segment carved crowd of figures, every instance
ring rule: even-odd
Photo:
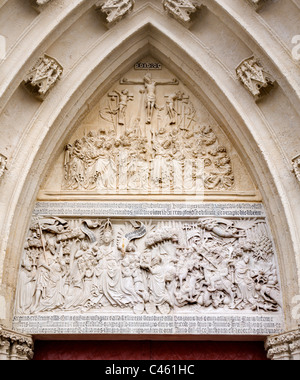
[[[66,146],[64,162],[64,190],[80,190],[106,192],[118,192],[135,191],[139,193],[165,192],[170,193],[187,193],[208,190],[224,191],[233,189],[235,183],[231,160],[227,150],[219,141],[211,126],[200,126],[196,120],[196,111],[188,96],[179,91],[165,95],[165,106],[158,105],[156,95],[156,85],[175,85],[179,83],[175,80],[168,82],[152,82],[149,75],[144,78],[146,91],[141,91],[141,104],[145,103],[144,107],[140,106],[139,114],[128,122],[128,104],[136,101],[135,96],[127,89],[108,94],[109,104],[105,112],[100,112],[102,118],[105,122],[106,128],[88,132],[84,137]],[[121,82],[128,85],[136,83],[142,85],[143,82],[132,82],[125,79]],[[141,116],[141,110],[144,110],[144,117]]]
[[[16,300],[16,315],[23,315],[50,312],[108,312],[116,309],[129,311],[138,314],[166,314],[188,310],[199,312],[204,309],[220,309],[271,312],[279,311],[281,307],[279,286],[273,246],[264,220],[254,220],[202,219],[192,222],[175,221],[169,222],[91,220],[51,218],[47,219],[35,218],[32,223],[25,247],[22,262]]]

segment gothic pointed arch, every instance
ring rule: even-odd
[[[110,135],[114,149],[126,151],[126,136],[141,144],[133,123],[140,117],[141,125],[136,129],[148,131],[147,146],[135,148],[139,153],[145,150],[155,156],[158,151],[159,130],[166,128],[166,136],[160,147],[164,154],[175,149],[175,142],[189,146],[187,135],[191,126],[194,133],[199,134],[197,142],[202,154],[206,184],[203,189],[204,201],[219,203],[223,214],[198,215],[188,226],[181,226],[182,218],[174,218],[174,222],[185,237],[195,230],[194,240],[207,238],[210,243],[227,238],[228,259],[232,256],[241,267],[238,257],[258,255],[255,261],[259,262],[258,256],[271,250],[278,261],[278,270],[268,276],[268,280],[252,277],[252,284],[260,285],[259,293],[253,294],[254,300],[265,297],[265,303],[279,305],[286,318],[279,320],[291,329],[295,323],[291,314],[292,305],[288,302],[298,291],[297,257],[298,237],[296,225],[297,217],[292,207],[293,199],[287,188],[295,180],[287,163],[288,155],[279,142],[272,110],[276,106],[287,107],[294,118],[298,117],[293,108],[297,101],[295,95],[297,91],[290,93],[293,79],[287,76],[281,81],[279,75],[285,64],[269,51],[264,51],[262,66],[278,80],[269,94],[259,104],[240,83],[235,70],[242,60],[262,52],[253,39],[247,47],[241,17],[236,17],[232,27],[225,26],[224,21],[228,16],[221,5],[203,7],[196,15],[198,22],[187,27],[166,16],[157,3],[144,2],[118,23],[118,27],[103,28],[97,38],[94,34],[98,19],[78,0],[78,12],[72,24],[70,18],[64,16],[56,33],[52,30],[41,42],[43,53],[37,45],[28,60],[15,69],[10,81],[11,87],[4,88],[3,106],[5,110],[4,126],[11,109],[28,95],[22,131],[15,134],[16,142],[13,152],[4,152],[8,160],[6,165],[14,174],[6,174],[2,183],[5,199],[2,250],[2,281],[4,285],[1,296],[6,302],[0,319],[11,322],[14,314],[14,303],[19,273],[25,278],[34,266],[38,267],[42,264],[24,261],[24,254],[29,251],[43,252],[61,259],[53,262],[53,272],[60,278],[61,262],[67,263],[67,243],[76,237],[64,239],[61,235],[77,231],[80,239],[92,245],[118,224],[111,214],[102,211],[92,217],[88,208],[76,215],[74,221],[64,207],[59,209],[59,202],[104,202],[103,198],[111,196],[111,200],[121,193],[117,187],[109,188],[109,181],[120,183],[120,176],[115,176],[101,173],[102,164],[90,151],[66,154],[65,146],[74,148],[76,140],[86,148],[95,133],[100,136],[98,150],[101,151],[101,134]],[[160,300],[153,290],[148,292],[156,302],[147,301],[146,291],[140,289],[142,296],[121,289],[113,296],[114,300],[125,293],[135,312],[141,313],[141,302],[133,302],[134,296],[144,299],[144,311],[148,303],[148,314],[153,314],[153,303],[157,302],[155,312],[168,315],[169,309],[184,298],[192,300],[194,294],[176,295],[183,285],[195,278],[195,289],[204,280],[192,275],[193,271],[205,275],[193,266],[180,281],[180,271],[173,262],[173,280],[164,280],[164,297],[168,291],[176,297],[174,303]],[[64,68],[64,73],[42,103],[26,93],[20,82],[43,54],[56,59]],[[126,216],[129,226],[117,226],[118,232],[123,232],[120,245],[115,247],[122,257],[133,240],[139,249],[142,241],[149,250],[162,242],[151,243],[152,234],[146,218],[133,209],[138,214],[134,220]],[[241,297],[223,289],[222,294],[211,296],[208,301],[198,299],[195,303],[186,300],[184,307],[197,303],[200,308],[214,308],[213,304],[230,309],[230,305],[243,310],[243,303],[251,310],[255,303],[247,292]],[[35,301],[27,310],[40,313],[49,312],[55,303],[55,310],[62,307],[63,300],[53,297],[58,294],[55,282],[42,304],[41,289],[34,288]],[[200,17],[205,17],[205,28],[209,28],[218,19],[227,37],[225,49],[217,46],[212,49],[208,37],[202,37]],[[135,70],[135,64],[139,63],[141,68],[149,63],[160,64],[163,70],[152,70],[152,78],[162,85],[153,97],[145,83],[146,72]],[[180,202],[174,189],[174,165],[168,192],[162,186],[162,177],[158,176],[156,197],[167,195]],[[83,20],[90,25],[91,44],[82,54],[78,53],[84,44],[77,26]],[[145,274],[160,269],[167,253],[161,252],[152,257]],[[248,228],[237,223],[237,210],[242,215],[241,202],[250,204],[245,209],[251,218],[240,218],[243,222],[258,219]],[[224,53],[233,37],[239,41],[239,48],[231,63]],[[268,281],[273,281],[276,288],[280,278],[283,283],[291,285],[282,287],[283,302],[275,299]],[[79,34],[69,57],[63,49],[69,36],[75,32]],[[211,252],[207,258],[202,256],[200,261],[216,267],[215,256]],[[74,263],[85,246],[70,247]],[[236,210],[228,209],[235,217],[226,216],[225,203],[236,202]],[[126,274],[128,258],[118,276],[127,279],[127,286],[133,286]],[[172,230],[165,222],[163,213],[159,224],[154,223],[154,228]],[[263,229],[259,236],[270,240],[258,242],[248,237]],[[168,239],[170,246],[183,249],[182,241],[172,242],[173,233]],[[83,165],[82,172],[73,170],[74,158],[78,159],[76,165]],[[50,2],[44,12],[55,12],[55,6]],[[113,295],[108,284],[105,303]],[[106,216],[112,218],[112,225],[102,223]],[[161,282],[153,280],[153,288],[163,287]],[[233,253],[238,241],[242,254]],[[237,295],[242,293],[237,279],[235,283]],[[265,245],[260,251],[254,243]],[[101,194],[104,186],[110,194]],[[263,226],[262,220],[268,220],[268,227]],[[170,285],[176,286],[174,293],[169,289]],[[178,135],[169,136],[177,128]],[[120,215],[114,210],[117,219],[126,215]],[[101,308],[101,302],[94,299],[95,303]],[[145,196],[142,191],[143,201],[150,201]],[[215,142],[206,146],[205,140]],[[55,212],[50,209],[56,201]],[[80,297],[87,297],[83,289]],[[155,130],[150,129],[155,120]],[[194,177],[199,174],[194,167]],[[106,136],[103,144],[109,144]],[[144,227],[149,235],[143,235]],[[272,314],[274,310],[262,310]],[[17,115],[16,122],[23,118]]]

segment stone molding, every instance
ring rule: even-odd
[[[22,334],[5,328],[0,325],[0,361],[7,360],[32,360],[34,352],[33,350],[34,346],[33,341],[31,336]]]
[[[271,336],[266,340],[265,347],[268,354],[268,358],[275,361],[276,360],[289,361],[296,360],[300,360],[300,326],[298,329],[283,334]]]

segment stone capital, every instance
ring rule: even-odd
[[[282,334],[271,336],[266,340],[265,347],[267,351],[269,359],[274,360],[290,361],[295,360],[300,360],[300,327],[296,330],[290,331]]]
[[[31,360],[33,357],[33,352],[34,354],[33,348],[34,344],[31,336],[23,334],[7,329],[0,325],[0,361],[7,360]]]

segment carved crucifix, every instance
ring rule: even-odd
[[[146,74],[142,81],[130,81],[125,78],[120,81],[121,84],[128,85],[144,85],[145,87],[146,99],[147,119],[146,123],[151,124],[153,116],[154,109],[157,108],[156,97],[156,87],[159,85],[178,85],[179,81],[176,79],[174,79],[170,81],[164,81],[160,82],[153,79],[151,74],[149,73],[147,74]]]

